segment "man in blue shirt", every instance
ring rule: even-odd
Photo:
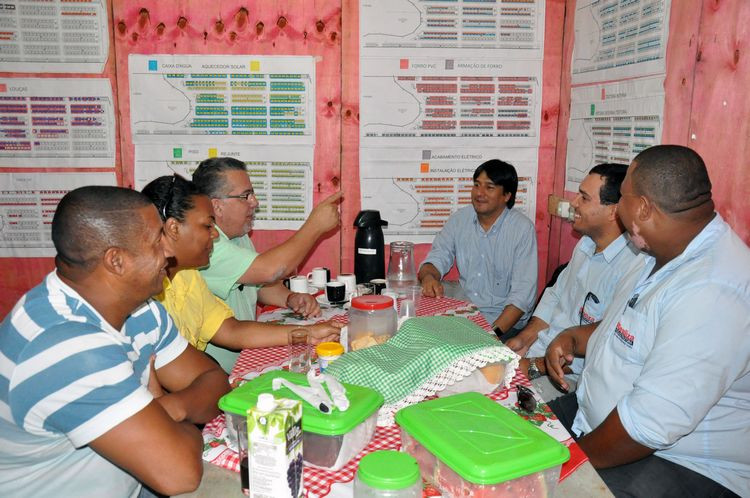
[[[498,335],[506,339],[516,334],[527,322],[536,297],[537,279],[537,247],[534,223],[522,214],[513,210],[518,183],[518,178],[514,166],[496,159],[481,164],[474,172],[471,196],[472,205],[464,207],[453,213],[433,242],[431,250],[419,270],[418,276],[425,296],[438,297],[443,295],[442,278],[455,263],[459,272],[461,286],[468,299],[478,307]]]
[[[38,496],[117,497],[153,496],[140,483],[168,496],[193,490],[199,485],[202,473],[202,436],[194,423],[205,423],[218,414],[217,400],[229,390],[225,373],[206,356],[193,348],[179,335],[165,309],[149,297],[161,291],[168,255],[162,243],[162,223],[152,203],[143,194],[123,188],[90,186],[68,192],[59,203],[52,222],[52,238],[57,252],[56,271],[22,297],[0,326],[0,497]]]
[[[507,341],[507,346],[527,358],[521,361],[520,367],[532,380],[545,374],[544,357],[547,346],[562,331],[570,327],[588,324],[600,321],[604,311],[610,303],[620,277],[638,255],[638,250],[630,243],[616,214],[617,204],[620,198],[620,187],[627,170],[627,164],[601,164],[594,167],[580,184],[578,194],[571,204],[575,211],[573,229],[583,236],[574,249],[570,263],[560,274],[554,285],[546,289],[528,324],[519,335]],[[583,360],[577,357],[569,367],[572,372],[567,376],[569,383],[574,382],[583,367]],[[543,391],[555,392],[551,388]]]
[[[576,391],[550,403],[553,409],[578,438],[582,449],[616,496],[748,496],[750,485],[750,367],[750,250],[714,210],[709,177],[700,155],[685,147],[665,144],[644,150],[634,159],[622,184],[618,212],[635,245],[648,255],[644,260],[637,259],[619,282],[617,290],[598,327],[589,326],[566,330],[551,342],[545,358],[548,375],[565,387],[562,369],[576,355],[585,355],[585,365]]]

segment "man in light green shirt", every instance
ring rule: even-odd
[[[281,284],[281,280],[295,271],[320,237],[337,227],[340,220],[338,205],[342,195],[340,191],[332,195],[315,207],[302,227],[285,242],[263,253],[257,253],[248,235],[251,230],[258,202],[244,162],[233,158],[221,157],[203,160],[191,178],[201,191],[210,197],[219,234],[215,242],[209,266],[200,270],[210,290],[216,295],[226,301],[240,320],[254,320],[256,302],[289,308],[305,316],[312,317],[320,315],[320,308],[313,297],[305,293],[293,293]],[[226,371],[230,371],[239,353],[209,345],[205,351],[215,357]]]

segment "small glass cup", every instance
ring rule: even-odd
[[[311,347],[309,339],[309,334],[307,328],[296,328],[289,331],[288,342],[288,355],[289,371],[300,373],[307,373],[310,367],[311,357]]]
[[[237,434],[238,450],[238,454],[240,461],[240,467],[241,489],[244,495],[249,495],[249,479],[248,456],[248,443],[247,422],[246,418],[238,415],[233,415],[233,417]]]
[[[356,284],[355,297],[374,294],[375,287],[373,283],[366,283]]]
[[[416,306],[413,300],[408,298],[405,298],[400,301],[398,313],[398,323],[399,329],[405,320],[411,318],[416,317]]]
[[[423,296],[422,291],[422,285],[412,285],[407,287],[405,291],[405,299],[412,300],[415,305],[415,309],[418,310]]]

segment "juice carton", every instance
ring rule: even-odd
[[[302,406],[300,401],[282,398],[275,401],[272,394],[264,393],[259,396],[257,405],[247,411],[248,435],[248,463],[250,496],[256,498],[298,498],[302,493],[303,446],[302,417]]]

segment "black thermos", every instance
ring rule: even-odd
[[[385,279],[384,239],[382,227],[388,226],[388,221],[381,220],[379,210],[364,210],[359,212],[353,224],[357,229],[355,239],[355,246],[354,271],[357,283],[364,283],[374,279]]]

